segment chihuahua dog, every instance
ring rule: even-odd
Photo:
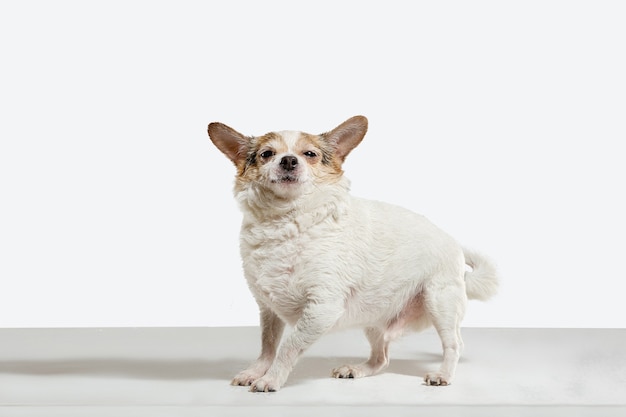
[[[328,132],[318,135],[294,131],[271,132],[261,136],[246,136],[221,123],[209,123],[208,133],[214,145],[233,162],[237,170],[234,193],[243,213],[240,244],[244,275],[259,307],[262,336],[260,356],[251,366],[234,377],[232,385],[250,386],[252,392],[273,392],[283,386],[298,358],[309,346],[329,331],[355,326],[363,328],[371,346],[371,354],[366,362],[334,368],[332,376],[338,378],[359,378],[379,373],[389,365],[388,344],[407,330],[420,330],[433,324],[442,342],[443,361],[439,370],[425,374],[424,380],[426,385],[449,385],[453,378],[462,348],[460,329],[468,298],[486,300],[495,294],[498,283],[495,268],[485,257],[464,248],[422,216],[394,205],[357,198],[349,194],[349,180],[343,175],[342,163],[366,135],[368,120],[362,116],[354,116]],[[291,333],[282,340],[285,323],[293,327]]]

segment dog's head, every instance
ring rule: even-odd
[[[254,185],[282,199],[293,199],[322,184],[336,182],[343,174],[342,165],[346,157],[362,140],[367,130],[367,119],[363,116],[356,116],[347,120],[331,131],[318,135],[294,131],[271,132],[259,137],[245,136],[233,129],[221,123],[212,123],[208,125],[208,133],[211,140],[237,167],[236,191]]]

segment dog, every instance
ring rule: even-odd
[[[368,120],[363,116],[354,116],[328,132],[317,135],[295,131],[271,132],[261,136],[246,136],[219,122],[209,123],[207,131],[212,142],[236,167],[234,194],[243,214],[240,236],[240,250],[245,278],[259,307],[262,337],[260,357],[247,368],[234,377],[232,385],[249,386],[251,392],[274,392],[282,387],[301,353],[327,332],[350,327],[363,327],[372,350],[369,359],[363,363],[338,367],[331,372],[334,378],[360,378],[381,372],[389,365],[388,344],[408,330],[417,331],[433,325],[442,341],[443,359],[439,370],[424,375],[425,385],[443,386],[451,384],[463,345],[459,328],[469,299],[487,300],[497,292],[498,280],[495,265],[482,255],[462,247],[451,237],[422,216],[395,205],[354,197],[349,192],[350,182],[343,174],[342,165],[348,155],[362,140],[367,132]],[[282,341],[285,324],[291,325],[292,331]]]

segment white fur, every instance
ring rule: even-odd
[[[298,136],[292,132],[279,132],[290,151],[277,155],[260,170],[272,164],[272,171],[284,155],[295,155],[298,159],[298,175],[304,181],[293,184],[269,184],[263,181],[248,181],[236,189],[236,197],[242,209],[241,252],[245,277],[260,308],[263,335],[261,355],[257,361],[233,379],[234,385],[250,385],[252,391],[276,391],[284,384],[300,353],[327,332],[350,327],[363,327],[372,346],[370,359],[362,364],[344,366],[333,370],[332,376],[343,378],[367,376],[381,371],[388,365],[388,343],[406,330],[419,330],[434,323],[442,341],[444,357],[440,370],[425,375],[426,384],[447,386],[452,380],[461,350],[460,325],[469,298],[487,299],[495,293],[497,282],[494,267],[481,255],[462,249],[457,242],[422,216],[393,205],[352,197],[349,193],[349,182],[344,176],[335,181],[316,181],[316,165],[309,165],[304,157],[293,150]],[[294,328],[279,347],[285,322]],[[298,192],[284,193],[284,187],[293,188]],[[466,273],[466,263],[473,268]]]

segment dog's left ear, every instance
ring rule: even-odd
[[[359,115],[360,116],[355,116],[347,120],[329,132],[322,134],[322,135],[335,150],[335,154],[340,160],[342,164],[346,157],[362,140],[367,132],[368,124],[367,118]]]

